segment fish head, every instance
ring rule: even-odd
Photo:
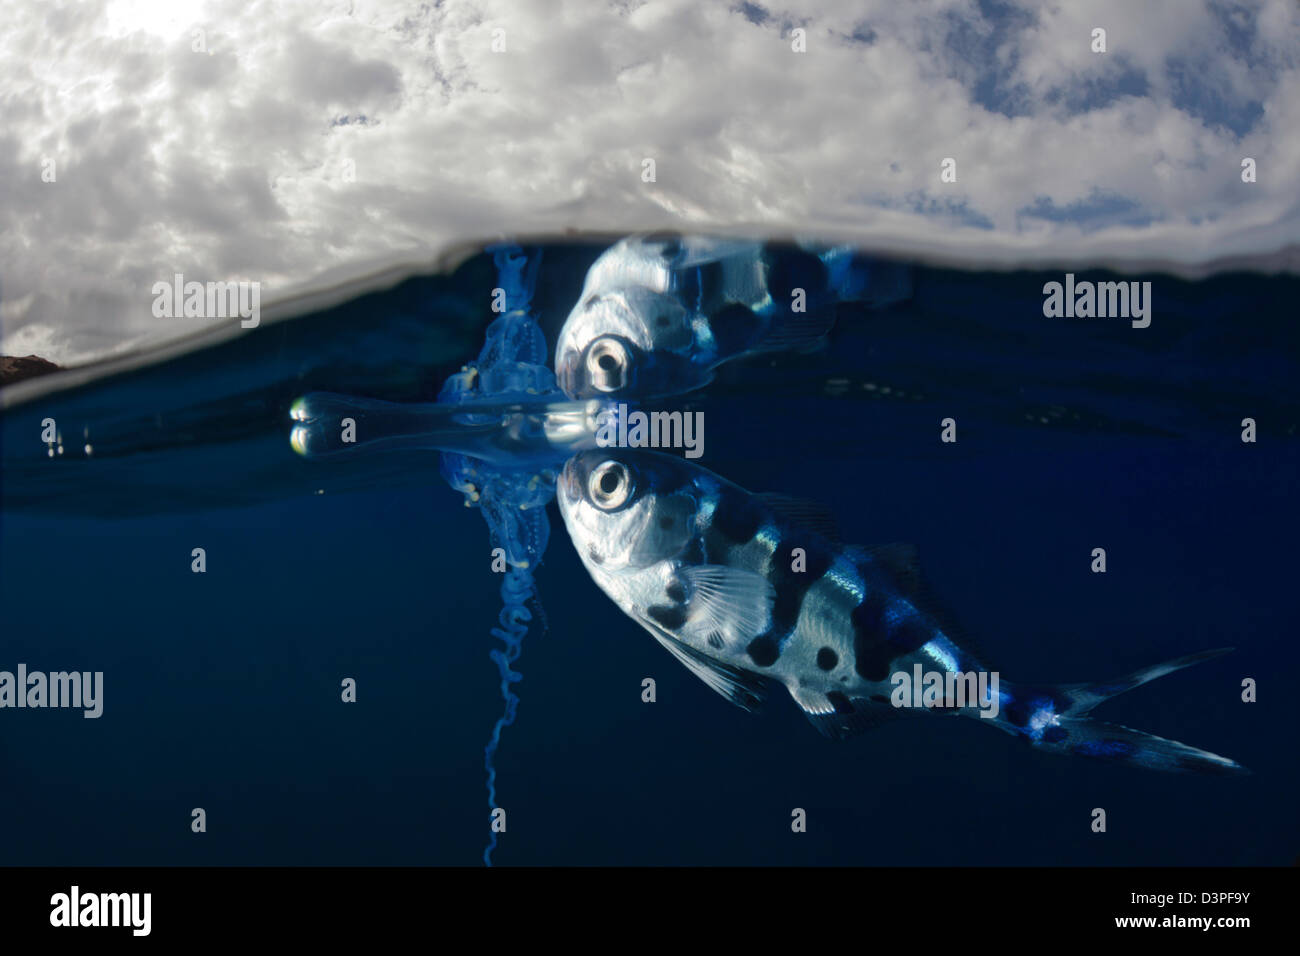
[[[683,552],[699,529],[702,492],[695,470],[680,459],[636,450],[599,448],[581,453],[568,460],[558,482],[557,502],[571,538],[582,560],[598,579],[623,572],[631,573],[671,561]]]
[[[697,319],[675,296],[645,287],[629,287],[587,294],[567,317],[556,344],[556,381],[570,398],[642,398],[677,394],[705,385],[711,378],[707,323]]]

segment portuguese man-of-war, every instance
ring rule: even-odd
[[[533,577],[546,549],[550,529],[545,507],[554,496],[556,467],[564,457],[549,462],[544,454],[512,464],[491,464],[460,453],[443,452],[441,472],[451,486],[465,495],[467,506],[479,507],[487,523],[493,549],[501,549],[507,568],[500,590],[503,606],[491,634],[505,645],[489,652],[499,671],[504,711],[493,727],[485,751],[489,808],[497,815],[495,758],[502,730],[515,721],[519,699],[511,687],[523,678],[514,668],[533,617],[529,603],[542,610]],[[475,401],[485,399],[537,402],[564,400],[546,363],[547,348],[544,335],[529,311],[539,254],[528,260],[516,245],[498,247],[493,254],[507,310],[488,327],[485,345],[476,361],[446,381],[439,395],[439,402],[472,407]],[[482,859],[490,866],[497,839],[494,818]],[[482,422],[484,415],[467,409],[463,420],[467,425]]]

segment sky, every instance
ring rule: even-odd
[[[193,330],[208,319],[154,317],[152,285],[180,273],[188,280],[261,282],[263,302],[338,266],[415,255],[452,240],[577,229],[602,231],[737,229],[854,240],[875,248],[1009,264],[1077,261],[1194,263],[1266,255],[1300,243],[1300,2],[1077,0],[1073,2],[810,0],[791,4],[679,0],[6,0],[0,39],[0,352],[75,363]],[[1255,159],[1256,182],[1241,181],[1245,157]],[[942,162],[955,159],[956,182],[941,181]],[[1106,52],[1093,51],[1096,28],[1106,30]]]

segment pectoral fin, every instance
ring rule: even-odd
[[[770,612],[775,596],[771,583],[760,573],[722,565],[702,565],[681,569],[676,576],[685,584],[687,621],[682,630],[692,636],[702,637],[716,648],[744,641],[765,632],[770,625]]]

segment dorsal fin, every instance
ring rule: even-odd
[[[814,532],[836,544],[840,543],[839,529],[833,513],[825,505],[808,499],[777,493],[760,493],[754,496],[776,515],[798,526]]]
[[[756,352],[778,352],[809,351],[823,344],[833,327],[835,320],[835,310],[823,308],[800,313],[784,311],[777,314],[763,335],[752,347]]]
[[[923,589],[917,547],[908,543],[893,543],[869,548],[860,546],[853,546],[845,550],[856,560],[866,560],[874,567],[885,572],[899,591],[906,596],[911,597],[919,595]]]
[[[870,550],[871,555],[888,571],[904,594],[917,595],[923,590],[923,584],[920,571],[918,551],[914,544],[900,542],[875,547]]]
[[[651,634],[689,670],[729,701],[747,711],[753,712],[765,703],[770,682],[759,676],[724,664],[680,642],[659,628],[652,627]]]

